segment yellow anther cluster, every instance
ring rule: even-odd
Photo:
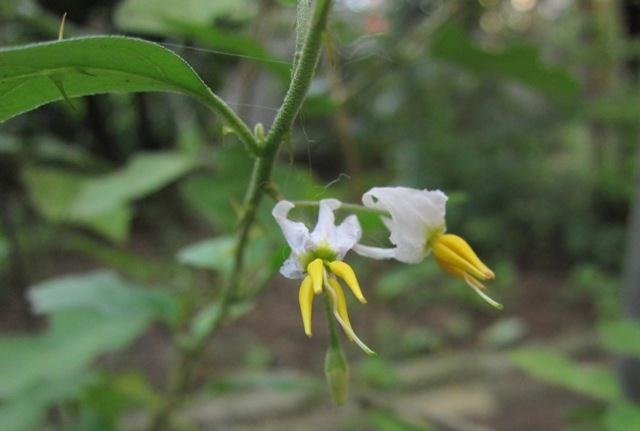
[[[490,280],[495,278],[495,274],[481,261],[467,242],[462,238],[456,235],[450,234],[442,234],[434,237],[430,243],[434,258],[441,269],[450,274],[466,281],[468,285],[474,289],[485,301],[498,308],[503,306],[486,295],[483,291],[486,288],[482,281]]]

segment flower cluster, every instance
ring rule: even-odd
[[[403,187],[376,187],[364,194],[362,199],[364,207],[382,213],[382,221],[390,233],[389,240],[394,247],[382,248],[361,244],[362,229],[355,215],[350,215],[340,224],[336,226],[334,213],[343,204],[335,199],[320,200],[317,224],[311,233],[304,224],[288,218],[290,210],[296,205],[284,200],[277,203],[272,212],[291,249],[291,254],[280,269],[281,274],[287,278],[302,279],[299,290],[299,300],[304,330],[308,337],[312,335],[311,323],[313,300],[316,295],[326,293],[335,318],[341,326],[349,339],[355,342],[367,353],[373,353],[356,335],[349,320],[346,301],[342,283],[346,284],[356,298],[362,303],[366,302],[354,271],[343,259],[351,249],[359,255],[375,259],[394,259],[404,263],[417,264],[431,253],[441,269],[452,276],[462,279],[488,303],[498,308],[503,307],[484,293],[485,287],[483,282],[495,278],[494,273],[480,260],[466,241],[459,236],[446,233],[445,212],[447,197],[442,191],[421,190]]]

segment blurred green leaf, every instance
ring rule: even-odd
[[[115,23],[121,29],[140,33],[165,34],[168,22],[176,20],[191,24],[211,25],[214,20],[222,17],[240,19],[246,19],[250,17],[253,11],[252,4],[249,0],[182,0],[177,8],[173,0],[125,0],[119,4],[114,16]]]
[[[174,323],[178,317],[178,309],[177,298],[165,290],[154,289],[150,290],[123,280],[113,272],[107,271],[97,271],[85,274],[51,279],[32,287],[29,293],[29,299],[36,313],[45,314],[51,314],[69,310],[86,310],[96,312],[105,316],[134,316],[148,319],[161,318]]]
[[[591,397],[606,401],[618,401],[621,397],[615,373],[607,367],[593,365],[587,366],[576,363],[557,352],[540,348],[524,348],[513,351],[509,355],[510,360],[520,369],[530,375],[547,383],[557,386]]]
[[[216,225],[222,231],[231,232],[235,229],[238,219],[236,211],[242,201],[244,190],[247,184],[251,171],[252,162],[241,145],[228,145],[215,152],[215,172],[211,174],[195,176],[184,181],[181,186],[181,190],[186,200],[197,210]]]
[[[182,93],[203,101],[209,101],[216,97],[189,65],[179,56],[159,45],[138,39],[113,36],[97,36],[62,40],[12,48],[0,49],[0,92],[3,102],[0,106],[0,122],[50,102],[63,99],[59,85],[69,97],[75,97],[94,94],[116,92],[164,91]],[[183,10],[172,6],[170,10]]]
[[[570,99],[578,95],[579,85],[576,79],[568,72],[560,67],[550,66],[543,63],[537,50],[531,46],[524,46],[512,47],[499,52],[489,52],[474,44],[460,25],[448,23],[439,28],[433,35],[431,45],[431,52],[434,57],[456,64],[472,73],[484,76],[492,75],[510,78],[530,87],[545,92],[548,96]]]
[[[623,320],[604,323],[598,326],[598,330],[601,342],[605,348],[613,353],[632,356],[640,358],[640,325],[637,321]]]
[[[127,238],[131,219],[131,212],[127,207],[119,205],[112,208],[108,208],[105,212],[86,215],[78,215],[72,211],[72,206],[80,192],[89,184],[89,178],[83,175],[56,168],[46,168],[30,167],[23,170],[22,178],[28,189],[31,200],[39,213],[50,221],[56,223],[68,223],[77,224],[87,227],[104,236],[118,242],[122,242]]]
[[[231,236],[226,236],[202,241],[188,246],[180,250],[177,256],[178,261],[183,264],[199,268],[209,269],[223,273],[229,272],[232,268],[235,249],[235,238]]]
[[[191,333],[195,339],[200,339],[208,334],[212,326],[217,319],[220,312],[220,308],[218,303],[213,303],[201,310],[194,318],[191,325]],[[252,310],[253,306],[253,302],[241,302],[232,303],[227,312],[230,319],[237,319]]]
[[[263,65],[266,69],[272,71],[285,84],[289,82],[291,66],[290,63],[274,56],[258,41],[249,37],[225,32],[217,28],[207,24],[198,24],[172,19],[168,19],[164,21],[165,28],[163,34],[171,34],[183,38],[197,41],[203,45],[226,54],[238,55],[244,59],[258,62]]]
[[[94,312],[77,310],[58,313],[52,316],[50,326],[44,333],[34,336],[7,336],[0,338],[0,397],[4,398],[13,397],[25,391],[38,387],[45,388],[64,378],[76,379],[87,366],[101,354],[125,347],[141,334],[150,322],[145,315],[111,316],[102,316]]]
[[[146,154],[139,154],[133,157],[122,169],[95,179],[90,180],[81,190],[74,200],[71,210],[74,215],[84,217],[98,214],[112,210],[133,200],[149,195],[167,185],[197,166],[197,160],[193,156],[172,152],[157,152]]]
[[[627,403],[616,403],[606,412],[603,419],[604,431],[627,431],[640,430],[640,407]]]
[[[141,406],[151,410],[161,406],[162,400],[142,374],[137,372],[126,372],[118,375],[106,375],[98,382],[89,386],[84,393],[82,401],[94,414],[102,418],[102,422],[109,424],[116,429],[118,419],[127,411]]]
[[[12,431],[32,431],[39,429],[39,425],[43,422],[45,414],[49,406],[53,404],[78,395],[84,386],[92,380],[93,376],[89,375],[76,375],[71,378],[61,378],[47,385],[39,385],[28,390],[21,394],[6,401],[0,405],[0,422],[3,430]]]
[[[113,240],[121,242],[127,238],[132,215],[127,205],[133,200],[141,198],[155,192],[197,166],[198,162],[195,157],[175,152],[158,152],[147,154],[138,154],[124,167],[112,173],[94,178],[60,169],[31,167],[23,170],[22,176],[35,206],[42,215],[53,222],[65,222],[83,225]]]
[[[398,416],[395,412],[388,410],[377,409],[372,411],[368,415],[368,421],[373,430],[378,431],[429,431],[433,429],[424,425],[417,425],[406,420]]]

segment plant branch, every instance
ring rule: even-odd
[[[238,136],[241,141],[254,156],[260,156],[264,151],[254,136],[251,130],[243,120],[228,106],[226,102],[212,92],[210,92],[207,98],[194,94],[193,96],[209,107],[211,109],[221,115],[228,125]]]
[[[272,126],[265,140],[265,151],[267,156],[275,154],[279,148],[284,136],[290,129],[298,113],[306,95],[319,58],[321,45],[321,36],[325,30],[328,14],[331,7],[331,0],[318,0],[316,6],[312,20],[311,27],[307,33],[301,52],[294,71],[290,85]]]
[[[158,431],[166,429],[174,412],[186,396],[194,369],[208,342],[224,322],[242,281],[245,253],[250,231],[255,221],[258,208],[263,196],[270,192],[271,176],[276,156],[284,138],[289,131],[305,98],[320,55],[321,37],[324,31],[332,0],[317,0],[313,18],[300,52],[296,54],[298,60],[287,92],[273,124],[262,145],[260,145],[244,122],[231,110],[225,102],[213,94],[205,100],[206,104],[222,115],[256,157],[244,201],[243,209],[238,228],[232,273],[218,302],[218,312],[209,325],[208,329],[181,349],[178,363],[171,379],[169,392],[163,407],[154,413],[148,431]]]

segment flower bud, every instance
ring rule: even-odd
[[[342,350],[339,346],[330,346],[325,357],[325,374],[334,403],[339,406],[344,404],[348,396],[349,374],[349,368],[346,359]]]

